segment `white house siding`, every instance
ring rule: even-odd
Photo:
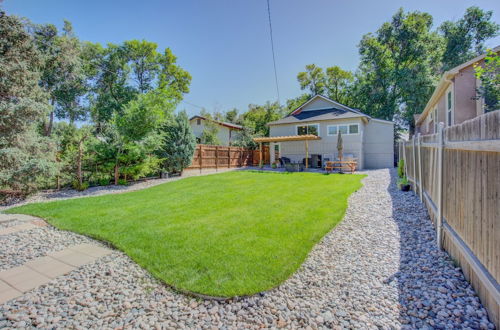
[[[240,133],[236,130],[231,130],[227,127],[222,125],[217,125],[218,129],[217,137],[221,144],[225,146],[229,146],[230,141],[235,141],[238,137]],[[191,127],[194,135],[198,138],[200,138],[202,134],[205,127],[205,120],[200,119],[200,125],[197,124],[197,118],[193,118],[190,122]]]
[[[350,124],[359,124],[359,134],[342,135],[343,141],[343,155],[352,154],[358,161],[360,170],[363,168],[363,138],[364,124],[361,118],[353,118],[349,119],[344,119],[316,122],[312,121],[307,123],[318,123],[320,126],[319,134],[322,140],[316,140],[308,141],[309,155],[314,154],[320,154],[324,160],[325,158],[334,159],[337,155],[337,135],[331,136],[327,135],[327,125]],[[290,158],[292,162],[301,162],[305,156],[305,141],[293,141],[289,142],[280,142],[280,156]],[[297,134],[296,126],[306,124],[306,123],[292,123],[294,124],[270,125],[270,136],[288,136]]]
[[[373,119],[365,126],[363,137],[364,145],[364,167],[368,169],[373,168],[379,168],[394,167],[394,123]]]

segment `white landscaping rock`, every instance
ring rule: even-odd
[[[460,270],[454,267],[447,255],[437,249],[434,230],[425,209],[414,195],[396,190],[394,170],[375,170],[365,172],[370,175],[364,179],[364,186],[350,197],[344,220],[316,246],[300,269],[279,287],[265,293],[225,302],[199,300],[175,292],[157,281],[123,254],[117,251],[9,302],[0,307],[0,327],[30,326],[72,328],[115,328],[119,327],[168,328],[248,328],[271,327],[302,328],[468,328],[493,328],[493,324],[487,320],[485,311],[471,287],[465,280]]]

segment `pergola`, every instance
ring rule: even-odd
[[[308,167],[308,140],[320,140],[321,138],[317,136],[312,134],[306,135],[300,135],[286,136],[264,137],[253,138],[255,142],[259,143],[260,157],[260,164],[262,164],[262,143],[280,142],[293,141],[304,141],[305,151],[305,164],[306,170]]]

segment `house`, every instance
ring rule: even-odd
[[[337,159],[338,155],[337,146],[338,133],[340,130],[343,140],[343,154],[345,158],[350,157],[357,159],[359,169],[394,167],[394,122],[372,118],[358,110],[346,106],[320,95],[317,95],[303,104],[287,116],[279,120],[269,123],[270,129],[270,137],[310,135],[317,135],[319,139],[307,141],[308,148],[307,153],[311,160],[310,167],[321,167],[325,161]],[[271,158],[271,160],[275,157],[275,152],[281,157],[287,157],[293,162],[302,162],[306,156],[306,152],[304,148],[304,141],[271,142]]]
[[[190,118],[190,124],[194,135],[199,143],[207,122],[209,121],[215,124],[218,129],[217,137],[221,144],[221,145],[228,146],[234,141],[239,140],[243,128],[242,126],[230,123],[218,121],[201,116],[197,115]]]
[[[484,99],[477,96],[477,90],[480,86],[480,80],[476,78],[474,65],[483,65],[486,54],[483,54],[444,73],[433,93],[426,106],[420,115],[415,116],[415,132],[423,135],[437,133],[437,123],[443,122],[445,126],[450,126],[455,125],[484,114]],[[500,52],[500,46],[493,48],[493,52]]]

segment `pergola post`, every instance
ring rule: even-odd
[[[263,166],[262,161],[262,142],[260,142],[259,145],[259,167],[262,166]]]
[[[305,160],[305,168],[308,169],[308,140],[305,140],[305,157],[306,155]]]

